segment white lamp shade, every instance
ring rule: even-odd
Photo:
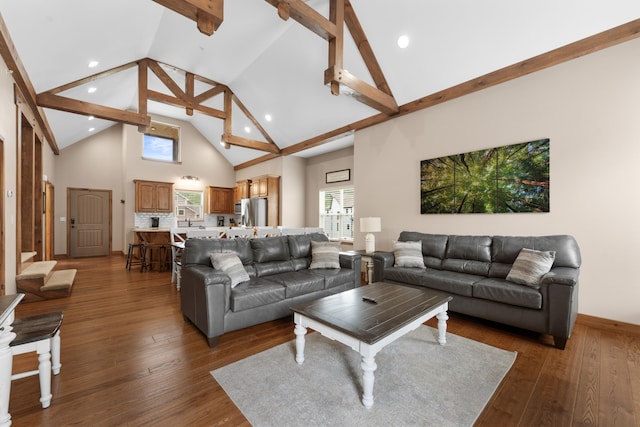
[[[360,231],[368,233],[379,232],[381,231],[381,217],[366,217],[360,219]]]

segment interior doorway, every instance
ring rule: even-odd
[[[106,256],[110,254],[111,242],[111,226],[112,222],[111,211],[111,190],[79,189],[68,188],[68,214],[67,231],[68,253],[70,257],[81,257]]]
[[[44,232],[45,260],[53,260],[55,255],[54,250],[55,243],[54,232],[54,220],[55,214],[54,209],[55,193],[53,184],[47,181],[45,184],[44,203],[45,216],[44,221]]]

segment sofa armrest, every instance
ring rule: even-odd
[[[229,310],[231,285],[231,281],[228,275],[217,271],[209,266],[194,264],[183,266],[181,273],[181,309],[184,316],[188,319],[209,338],[216,337],[224,333],[224,314]]]
[[[361,255],[356,253],[344,252],[340,252],[339,257],[340,267],[344,269],[349,269],[353,270],[353,279],[354,287],[359,287],[361,279],[360,275],[361,269]]]
[[[571,286],[576,286],[578,283],[579,269],[575,268],[565,267],[555,267],[542,277],[541,282],[543,284],[557,284]]]
[[[372,256],[374,269],[373,274],[373,282],[378,282],[384,280],[384,269],[393,267],[395,261],[394,252],[380,252],[376,251]]]

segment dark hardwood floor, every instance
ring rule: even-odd
[[[170,273],[126,271],[124,256],[60,261],[56,269],[78,268],[72,296],[64,299],[19,304],[16,312],[18,317],[55,310],[64,310],[62,333],[62,371],[52,379],[53,401],[48,409],[40,408],[38,376],[13,381],[11,390],[10,409],[14,426],[225,426],[248,425],[247,421],[208,372],[294,338],[292,319],[282,319],[224,335],[215,349],[209,348],[203,335],[183,319],[180,311],[179,294],[170,283]],[[569,426],[573,425],[640,426],[640,327],[580,315],[565,351],[554,349],[549,338],[451,313],[448,325],[449,332],[519,353],[515,364],[477,421],[478,426]],[[36,356],[25,355],[15,358],[14,368],[36,368]]]

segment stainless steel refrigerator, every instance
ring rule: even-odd
[[[250,227],[257,226],[267,226],[267,198],[250,198],[250,199],[241,199],[241,225]]]

